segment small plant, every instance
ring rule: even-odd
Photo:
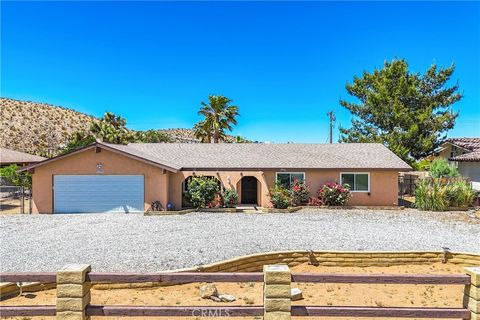
[[[187,197],[189,202],[196,208],[205,208],[215,199],[219,192],[219,187],[218,180],[212,177],[198,176],[193,176],[190,181],[188,185]]]
[[[274,208],[281,209],[287,209],[291,202],[291,194],[289,190],[279,183],[276,183],[274,187],[270,191],[270,196],[271,202]]]
[[[471,205],[476,195],[470,184],[466,181],[462,179],[448,180],[440,178],[439,179],[432,178],[428,179],[422,179],[417,184],[415,192],[415,205],[419,210],[440,211],[444,211],[448,209],[448,207],[467,207]]]
[[[347,184],[342,185],[338,183],[334,182],[329,182],[321,187],[318,193],[318,197],[323,204],[329,206],[340,206],[345,204],[349,200],[351,195],[350,192],[350,186]]]
[[[307,202],[309,198],[309,189],[305,182],[295,179],[291,187],[291,199],[292,205],[297,206],[307,203]]]
[[[238,203],[238,195],[235,189],[231,188],[227,188],[223,191],[222,196],[222,202],[224,206],[228,208],[232,208],[236,206]]]
[[[468,182],[464,180],[458,180],[449,184],[447,189],[446,196],[450,207],[467,207],[471,205],[475,199],[476,193]]]
[[[430,165],[429,171],[432,178],[455,178],[460,176],[458,170],[454,165],[450,164],[447,160],[443,159],[437,159],[433,161],[432,161]]]

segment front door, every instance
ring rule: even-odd
[[[256,178],[251,176],[247,176],[242,178],[241,187],[241,203],[244,204],[257,204],[257,180]]]

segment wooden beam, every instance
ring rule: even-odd
[[[135,317],[196,317],[229,317],[252,316],[259,316],[263,315],[264,306],[215,306],[211,307],[193,306],[176,306],[172,307],[166,306],[112,306],[88,305],[86,308],[86,316],[109,316],[118,317],[122,316]]]
[[[263,273],[254,273],[250,272],[242,273],[225,273],[217,272],[213,273],[195,272],[188,272],[170,273],[166,272],[162,273],[109,273],[91,272],[87,274],[87,281],[96,282],[121,283],[148,282],[188,283],[191,282],[263,282]]]
[[[0,313],[1,317],[19,317],[23,316],[27,317],[34,316],[56,316],[56,305],[35,305],[33,306],[0,306]]]
[[[307,283],[363,283],[386,284],[423,284],[466,285],[470,283],[470,277],[467,275],[424,275],[402,274],[395,275],[391,274],[331,274],[309,273],[297,273],[292,275],[292,282]]]
[[[375,307],[337,307],[315,306],[291,306],[291,316],[302,316],[341,317],[377,317],[408,318],[446,318],[469,319],[470,313],[468,309],[454,308],[401,308],[389,307],[385,308]]]
[[[56,283],[56,273],[52,272],[31,272],[27,273],[17,272],[15,273],[0,273],[0,282],[29,282],[52,283]]]

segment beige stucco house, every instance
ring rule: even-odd
[[[480,191],[480,138],[449,138],[442,145],[436,156],[436,157],[445,159],[456,165],[460,174],[471,181],[474,188]]]
[[[266,207],[270,206],[269,191],[277,181],[287,185],[295,179],[305,180],[314,196],[320,187],[327,182],[334,181],[349,183],[352,187],[350,205],[393,206],[397,205],[398,172],[411,170],[410,166],[381,144],[198,144],[167,143],[115,145],[98,142],[87,147],[22,168],[33,173],[33,191],[34,213],[107,212],[115,211],[128,212],[149,210],[152,201],[159,201],[164,209],[168,206],[177,209],[185,207],[185,192],[189,176],[200,175],[215,177],[223,188],[234,188],[238,192],[240,203]]]

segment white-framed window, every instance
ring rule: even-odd
[[[341,172],[340,175],[340,182],[342,185],[347,183],[350,187],[352,192],[370,192],[370,172]]]
[[[284,187],[289,189],[292,185],[295,180],[302,182],[306,181],[305,180],[305,173],[303,172],[276,172],[276,182],[279,183],[284,186]]]

